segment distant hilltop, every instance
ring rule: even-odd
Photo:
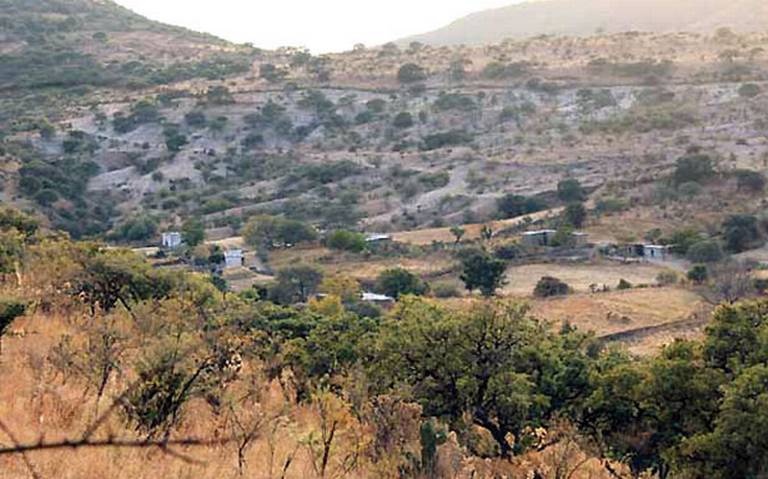
[[[736,32],[758,32],[768,30],[768,1],[764,0],[533,0],[506,7],[478,12],[458,20],[443,28],[427,33],[401,39],[398,43],[405,44],[415,41],[437,46],[468,44],[473,45],[496,43],[508,38],[522,38],[544,35],[584,36],[602,32],[613,33],[636,31],[661,33],[676,32],[710,33],[719,28],[726,27]]]

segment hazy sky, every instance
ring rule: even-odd
[[[271,48],[282,46],[306,46],[316,53],[347,50],[357,43],[373,46],[406,36],[435,29],[472,12],[517,3],[521,0],[140,0],[116,0],[121,4],[152,19],[211,33],[234,42],[252,42],[256,47]]]

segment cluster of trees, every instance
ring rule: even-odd
[[[312,241],[317,238],[317,232],[313,227],[303,222],[270,215],[259,215],[251,218],[245,225],[242,230],[243,236],[248,244],[260,250],[265,249],[265,250]]]

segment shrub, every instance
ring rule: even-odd
[[[459,297],[461,294],[457,286],[452,283],[442,282],[433,284],[431,288],[433,295],[438,298],[452,298]]]
[[[420,66],[416,64],[412,63],[407,63],[409,64],[402,65],[398,71],[397,77],[399,82],[404,84],[420,82],[427,79],[426,71]]]
[[[751,170],[740,169],[735,171],[733,173],[737,180],[739,190],[746,190],[755,193],[761,192],[765,189],[766,179],[762,173]]]
[[[742,85],[738,90],[739,95],[744,98],[753,98],[759,95],[763,91],[759,85],[752,83],[747,83]]]
[[[499,62],[491,62],[484,67],[481,74],[485,78],[495,80],[518,78],[528,73],[528,63],[524,62],[518,62],[507,64]]]
[[[674,184],[678,186],[684,183],[691,182],[703,183],[713,178],[715,175],[713,160],[710,156],[703,154],[694,154],[682,157],[677,160],[675,169],[672,179]]]
[[[416,275],[402,268],[396,268],[382,272],[378,277],[376,283],[376,291],[396,299],[403,295],[409,294],[418,295],[424,295],[428,290],[428,286]]]
[[[45,189],[40,191],[36,194],[34,198],[36,202],[43,206],[49,206],[59,200],[59,194],[55,191],[51,189]]]
[[[560,200],[566,203],[579,202],[586,200],[586,194],[580,182],[576,179],[566,179],[559,182],[557,186],[557,195]]]
[[[563,296],[569,294],[570,290],[569,286],[562,281],[554,277],[548,276],[544,276],[537,283],[534,290],[534,296],[541,298],[545,298],[559,296]]]
[[[633,285],[629,282],[626,280],[622,278],[619,282],[617,286],[617,290],[625,290],[632,289]]]
[[[442,92],[435,101],[434,108],[439,111],[459,110],[467,112],[476,109],[477,105],[472,97],[465,95],[452,93],[448,94]]]
[[[703,240],[691,245],[688,249],[686,256],[688,260],[694,263],[712,263],[722,260],[724,255],[719,242],[712,240]]]
[[[678,280],[678,275],[673,271],[664,271],[657,274],[656,280],[657,284],[661,286],[667,286],[677,284]]]
[[[6,331],[10,326],[14,320],[25,313],[27,307],[24,303],[14,300],[0,299],[0,353],[2,353],[2,338]]]
[[[761,238],[758,227],[757,218],[751,215],[732,215],[727,218],[723,224],[724,233],[727,250],[734,253],[739,253],[746,250]]]
[[[582,203],[572,203],[567,206],[562,215],[563,224],[576,228],[581,228],[586,220],[587,213],[586,209]]]
[[[473,140],[472,135],[463,130],[451,130],[451,131],[432,134],[423,138],[423,142],[421,146],[421,150],[428,151],[447,147],[458,146],[469,143]]]
[[[343,230],[338,230],[329,234],[326,240],[326,244],[329,248],[344,251],[348,251],[358,253],[366,249],[366,243],[364,235],[354,232]]]
[[[519,258],[522,254],[520,248],[517,244],[511,243],[506,245],[498,246],[494,251],[494,256],[499,259],[507,261],[512,260]]]
[[[498,200],[497,201],[497,207],[501,216],[504,218],[513,218],[537,212],[546,209],[547,205],[542,201],[535,198],[512,194],[508,194]]]
[[[695,265],[689,270],[687,274],[687,278],[691,281],[696,284],[702,284],[707,281],[708,277],[708,268],[704,265]]]
[[[662,243],[672,245],[672,251],[673,253],[685,256],[692,245],[702,241],[702,235],[696,230],[690,228],[686,228],[674,232],[670,237],[661,240]]]
[[[410,128],[414,125],[414,121],[411,113],[407,112],[399,112],[395,117],[393,121],[393,126],[400,129],[405,129]]]

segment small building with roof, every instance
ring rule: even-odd
[[[172,249],[176,249],[182,245],[182,236],[180,232],[167,232],[161,234],[161,243],[163,248]]]

